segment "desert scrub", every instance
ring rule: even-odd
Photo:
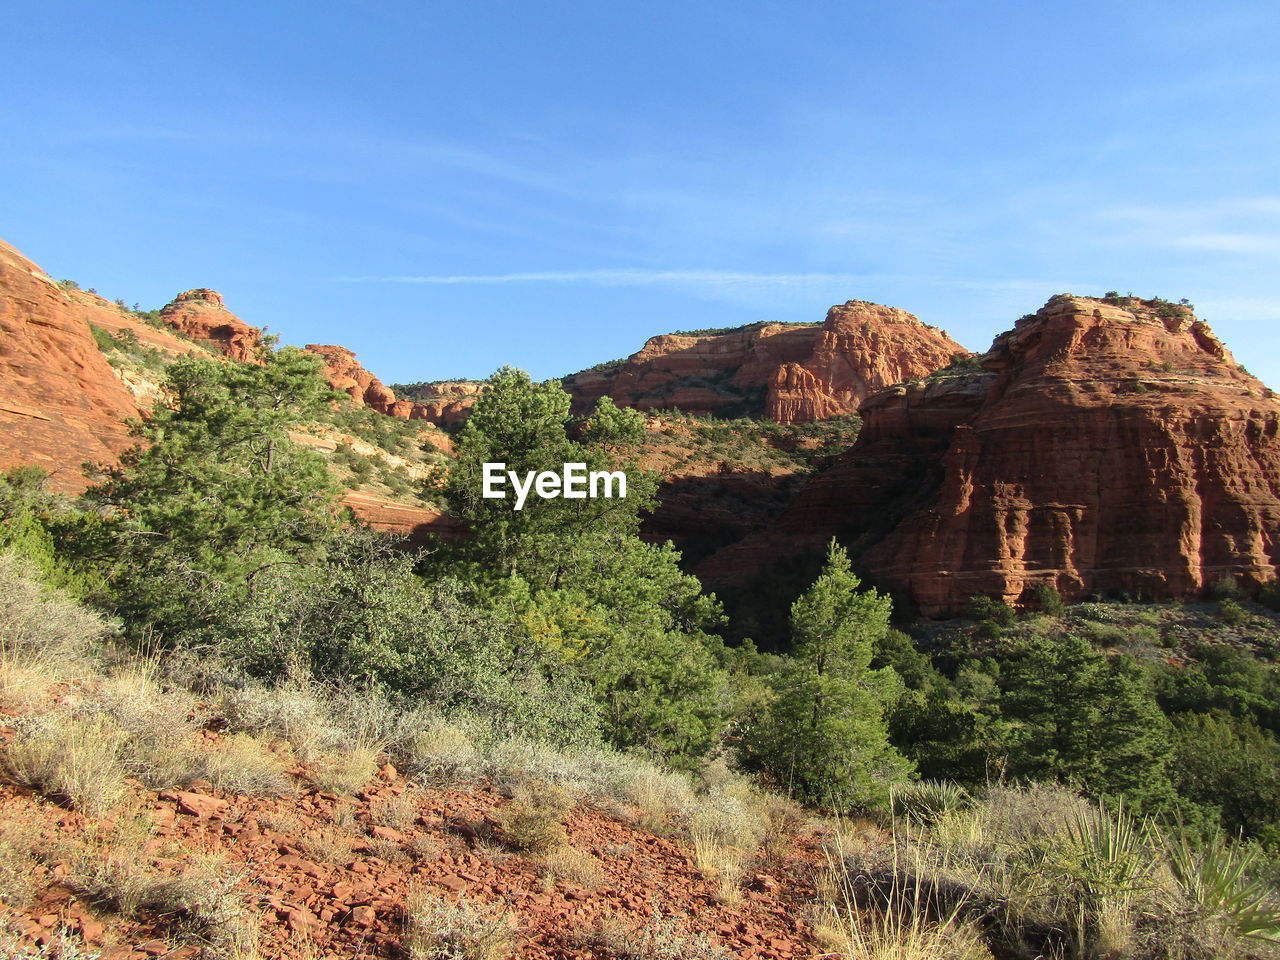
[[[564,821],[572,805],[571,797],[563,790],[549,785],[531,785],[518,790],[513,798],[497,811],[496,816],[506,842],[512,849],[533,854],[542,854],[562,846],[568,841]]]
[[[215,789],[225,792],[260,796],[281,794],[291,790],[291,785],[281,768],[281,761],[255,738],[247,734],[233,734],[223,738],[199,757],[202,777],[212,784]]]
[[[731,960],[730,953],[689,931],[686,925],[677,917],[664,914],[659,906],[654,906],[648,919],[641,925],[618,918],[608,918],[594,929],[580,936],[583,946],[604,950],[619,960]]]
[[[509,916],[498,907],[479,905],[464,898],[451,902],[424,891],[417,891],[408,898],[405,909],[405,946],[412,960],[503,960],[515,946],[515,935]]]
[[[39,864],[36,854],[39,838],[34,826],[17,820],[0,824],[0,904],[20,912],[32,902],[36,892],[35,877]]]
[[[39,583],[34,564],[10,551],[0,552],[0,703],[21,709],[29,709],[39,702],[51,684],[87,670],[90,650],[110,631],[106,622],[62,591]]]
[[[47,796],[64,801],[90,815],[101,816],[117,806],[126,796],[124,756],[126,752],[127,737],[110,719],[102,715],[76,716],[65,712],[44,716],[37,722],[24,728],[4,756],[5,767],[15,782],[35,788]]]
[[[562,846],[546,852],[536,858],[536,863],[544,879],[551,884],[563,880],[590,890],[600,887],[604,882],[604,873],[598,860],[587,852],[566,846]]]

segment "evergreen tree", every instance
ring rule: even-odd
[[[803,802],[839,809],[883,807],[892,784],[908,776],[911,765],[889,744],[886,713],[901,692],[901,681],[891,667],[870,668],[875,646],[887,633],[892,601],[874,590],[860,591],[860,580],[852,573],[847,553],[833,541],[829,546],[824,570],[810,588],[790,608],[794,649],[773,681],[775,696],[763,720],[748,734],[749,757],[776,781]]]
[[[445,484],[450,503],[466,522],[470,535],[457,545],[436,551],[427,568],[436,575],[457,574],[495,611],[517,623],[526,636],[558,654],[566,671],[587,684],[606,720],[606,734],[617,747],[646,749],[677,765],[690,764],[710,750],[725,724],[725,650],[715,631],[724,620],[718,601],[702,594],[699,582],[678,569],[679,554],[670,546],[647,545],[638,538],[641,511],[653,507],[656,478],[636,468],[626,455],[644,437],[644,417],[603,397],[585,423],[571,417],[569,397],[556,382],[534,383],[525,372],[505,367],[493,375],[457,439],[457,457]],[[517,512],[511,499],[482,498],[483,463],[502,463],[522,477],[528,471],[560,471],[564,463],[584,463],[588,470],[625,470],[627,498],[542,499],[532,495]]]
[[[139,441],[89,494],[108,509],[111,520],[109,576],[120,611],[135,630],[159,635],[167,645],[199,633],[252,590],[255,576],[279,564],[294,564],[318,557],[335,524],[336,487],[321,456],[289,440],[288,430],[320,414],[337,396],[320,377],[321,358],[290,348],[264,355],[260,364],[229,363],[188,356],[169,367],[165,395],[146,419],[131,424]]]
[[[1081,637],[1070,634],[1056,637],[1033,637],[1007,665],[1002,675],[1002,714],[1011,726],[1008,750],[1009,772],[1016,776],[1072,782],[1095,796],[1120,796],[1140,810],[1152,810],[1167,802],[1172,794],[1165,768],[1170,748],[1168,723],[1156,703],[1144,674],[1131,658],[1122,656],[1109,660]]]

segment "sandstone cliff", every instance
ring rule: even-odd
[[[906,311],[861,301],[851,301],[831,308],[809,356],[801,362],[786,362],[775,372],[769,384],[764,414],[767,418],[784,423],[820,420],[857,411],[864,399],[881,388],[927,374],[950,363],[954,356],[968,352],[941,330],[924,324]]]
[[[601,395],[610,395],[618,404],[646,410],[676,408],[697,414],[762,417],[784,423],[805,422],[855,412],[863,399],[874,390],[945,366],[955,354],[967,352],[942,331],[924,324],[906,311],[858,301],[832,307],[822,325],[755,324],[728,331],[686,335],[672,334],[651,338],[642,350],[623,361],[571,375],[564,385],[575,397],[575,409],[585,413]]]
[[[255,362],[261,343],[261,330],[245,323],[227,309],[220,294],[212,290],[200,288],[182,293],[160,310],[161,319],[178,331],[194,340],[209,342],[230,358],[245,362]]]
[[[891,388],[869,397],[862,406],[863,430],[856,446],[827,471],[812,480],[773,527],[708,559],[699,570],[708,586],[732,589],[761,578],[762,572],[816,553],[832,534],[851,546],[865,571],[931,616],[955,614],[974,593],[1020,602],[1038,584],[1052,584],[1070,599],[1121,591],[1148,598],[1192,595],[1223,575],[1256,582],[1274,576],[1280,557],[1280,400],[1240,367],[1191,308],[1160,301],[1059,296],[996,340],[977,370]]]
[[[0,470],[31,463],[51,471],[51,487],[75,493],[87,484],[80,468],[83,462],[110,462],[130,443],[124,421],[139,412],[128,390],[113,371],[96,344],[87,321],[118,315],[121,311],[91,294],[73,297],[15,249],[0,240]]]

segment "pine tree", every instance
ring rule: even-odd
[[[907,777],[911,765],[890,745],[885,714],[903,689],[893,668],[870,669],[875,644],[887,633],[892,601],[874,590],[860,591],[860,580],[852,571],[847,553],[832,540],[824,569],[812,586],[791,607],[791,623],[794,648],[773,683],[775,696],[763,721],[747,737],[751,758],[780,785],[804,802],[840,810],[883,806],[893,783]]]
[[[320,376],[321,359],[291,347],[263,356],[261,364],[225,363],[190,356],[169,367],[165,395],[147,418],[131,425],[139,444],[127,452],[89,495],[108,508],[110,516],[110,578],[119,608],[133,629],[159,635],[166,644],[199,632],[252,589],[254,578],[263,570],[316,557],[336,524],[334,504],[337,489],[321,456],[289,440],[288,430],[318,415],[336,397]]]

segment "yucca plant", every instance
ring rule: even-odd
[[[1229,843],[1219,828],[1206,841],[1197,845],[1181,830],[1166,839],[1164,845],[1170,867],[1183,890],[1208,916],[1222,920],[1239,936],[1280,944],[1280,907],[1274,890],[1256,876],[1262,864],[1262,855],[1257,847]]]
[[[961,808],[969,802],[970,796],[964,788],[952,781],[938,780],[923,780],[902,785],[892,791],[892,810],[895,816],[905,817],[918,823],[931,824],[944,814]]]
[[[1080,956],[1090,951],[1107,954],[1124,952],[1132,931],[1131,902],[1134,896],[1151,885],[1150,827],[1144,823],[1138,823],[1126,812],[1121,801],[1112,814],[1101,801],[1095,809],[1077,811],[1066,827],[1072,862],[1064,865],[1064,887],[1075,895],[1075,907],[1071,914],[1075,952]]]

